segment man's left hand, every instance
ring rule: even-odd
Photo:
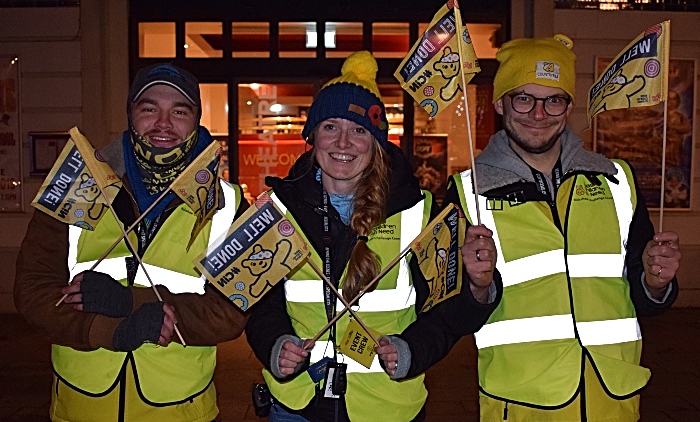
[[[483,225],[477,225],[468,227],[466,232],[464,245],[462,246],[461,250],[464,267],[470,279],[470,289],[475,299],[481,303],[487,303],[489,286],[492,282],[494,275],[497,256],[497,252],[493,238],[493,232]]]
[[[658,300],[662,299],[666,291],[668,285],[675,276],[678,269],[680,260],[682,256],[679,246],[679,241],[677,233],[673,232],[658,232],[647,244],[643,254],[643,260],[645,277],[645,281],[648,289],[653,297]]]

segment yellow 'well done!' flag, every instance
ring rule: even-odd
[[[109,207],[101,192],[104,191],[109,201],[113,202],[122,185],[121,180],[82,134],[75,127],[70,130],[71,136],[32,203],[34,207],[65,223],[74,225],[86,229],[93,230]]]
[[[469,33],[463,23],[459,7],[449,7],[451,1],[439,10],[420,39],[415,43],[394,74],[401,85],[431,116],[435,116],[452,102],[460,97],[458,93],[463,92],[461,68],[467,84],[480,69]]]
[[[188,249],[201,230],[217,209],[219,201],[219,191],[218,175],[220,164],[220,145],[216,140],[209,144],[171,184],[170,189],[176,193],[194,212],[196,219],[187,248]]]
[[[466,231],[466,219],[460,209],[451,203],[434,219],[428,225],[411,244],[411,248],[415,254],[420,268],[430,287],[430,295],[420,311],[426,311],[436,304],[461,292],[462,284],[462,262],[461,248],[463,244]]]
[[[654,105],[666,100],[668,91],[668,75],[670,40],[670,20],[650,27],[631,42],[610,64],[594,84],[589,92],[587,109],[589,121],[597,114],[606,110],[637,107]]]
[[[263,192],[249,209],[237,219],[228,231],[194,261],[195,266],[211,283],[243,311],[254,304],[278,282],[303,261],[309,254],[309,247],[293,225],[283,214],[267,194]]]

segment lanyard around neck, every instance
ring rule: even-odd
[[[535,182],[537,189],[551,201],[555,200],[552,192],[550,192],[549,185],[547,181],[547,177],[541,172],[529,166],[532,172]],[[552,183],[554,187],[554,193],[556,193],[561,184],[563,173],[560,157],[556,163],[552,171]]]
[[[333,279],[331,269],[331,252],[330,248],[331,242],[330,221],[329,214],[329,196],[324,186],[322,187],[323,205],[323,237],[324,259],[323,271],[325,275],[337,289],[338,281]],[[323,283],[324,293],[324,304],[328,321],[332,320],[335,314],[337,300],[334,293],[328,285]],[[335,345],[336,324],[333,324],[329,331],[329,340]]]

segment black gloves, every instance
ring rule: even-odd
[[[112,341],[114,349],[118,351],[132,351],[140,347],[142,343],[147,342],[156,343],[159,339],[164,320],[165,313],[163,309],[164,304],[159,302],[149,302],[141,306],[117,326]]]
[[[94,271],[84,271],[80,289],[82,296],[83,311],[97,313],[113,318],[128,317],[131,312],[133,305],[133,300],[132,293],[127,287],[123,286],[107,274]]]

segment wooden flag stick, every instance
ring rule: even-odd
[[[467,85],[464,70],[464,64],[462,54],[463,49],[462,44],[464,42],[461,34],[457,34],[458,42],[459,47],[458,47],[460,58],[460,71],[462,83],[463,100],[465,108],[465,116],[466,120],[470,157],[472,179],[473,183],[477,217],[477,225],[481,225],[480,208],[478,194],[479,192],[477,182],[475,162],[473,142],[469,109],[467,98]],[[457,3],[454,7],[458,7]],[[459,25],[463,25],[461,21]]]
[[[126,235],[133,230],[136,226],[161,200],[165,198],[168,193],[172,191],[172,186],[177,183],[190,167],[194,165],[195,161],[191,162],[187,168],[180,173],[177,177],[160,195],[135,221],[132,225],[128,227],[126,231],[122,231],[122,236],[113,243],[96,262],[89,270],[92,270],[113,250]],[[56,304],[56,306],[60,305],[68,295],[64,295]]]
[[[375,337],[370,330],[364,323],[350,306],[340,293],[327,277],[323,274],[321,270],[309,256],[307,260],[309,264],[314,270],[332,290],[335,294],[341,301],[346,308],[368,334],[377,345],[379,345],[379,341]]]
[[[335,317],[323,328],[320,331],[311,341],[314,342],[343,315],[343,314],[350,309],[348,308],[358,301],[365,292],[375,284],[401,259],[411,250],[410,245],[409,245],[393,260],[366,286],[347,304],[345,305],[344,309],[337,313]]]
[[[158,298],[159,302],[163,302],[162,298],[156,287],[146,269],[136,249],[130,239],[126,233],[124,228],[120,224],[119,226],[122,232],[122,234],[130,249],[134,252],[134,256],[138,262],[144,273],[151,287],[154,291],[157,298]],[[101,192],[110,209],[115,217],[118,218],[116,212],[113,207],[111,203],[108,199],[104,191]],[[186,346],[186,344],[176,324],[174,324],[174,329],[183,346]]]
[[[136,228],[137,224],[157,205],[160,200],[162,200],[171,189],[169,186],[155,201],[152,205],[147,208],[126,230],[127,231],[122,230],[122,235],[106,250],[90,268],[88,271],[94,270],[101,261],[105,259],[108,254],[112,251],[127,234]],[[68,294],[65,294],[54,306],[58,306],[67,298]]]
[[[666,155],[667,133],[667,107],[668,109],[667,101],[665,99],[664,104],[663,134],[662,139],[662,149],[661,172],[660,194],[659,215],[659,227],[658,231],[661,232],[663,231],[663,216],[664,210],[665,188],[665,169]]]
[[[124,228],[120,224],[119,226],[122,232],[122,235],[129,247],[134,253],[134,256],[143,270],[146,277],[155,293],[156,297],[158,298],[159,302],[163,302],[162,298],[156,287],[146,269],[142,261],[140,256],[138,255],[137,250],[133,245]],[[106,194],[102,189],[101,193],[106,202],[115,218],[118,219],[116,212],[113,207]],[[174,324],[174,329],[179,338],[182,345],[186,347],[186,344],[176,324]]]

